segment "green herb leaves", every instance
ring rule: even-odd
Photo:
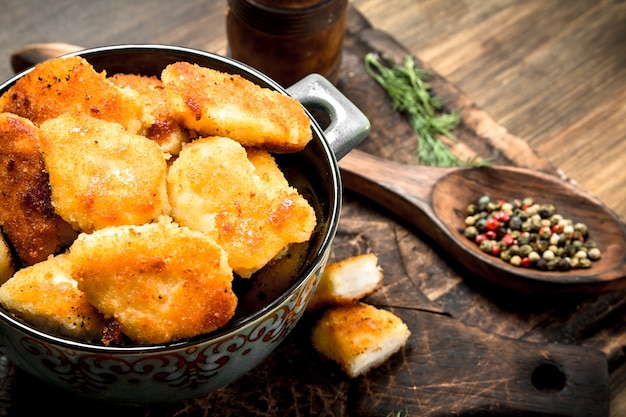
[[[370,53],[365,56],[365,67],[368,74],[383,87],[391,100],[394,109],[405,114],[419,138],[417,157],[417,164],[442,167],[465,166],[476,164],[474,160],[466,162],[455,156],[440,138],[441,135],[455,141],[452,131],[460,122],[460,112],[448,113],[442,113],[444,104],[441,98],[431,94],[430,87],[425,81],[428,74],[422,69],[415,67],[414,59],[410,55],[405,56],[402,65],[394,65],[387,67],[381,63],[375,54]]]

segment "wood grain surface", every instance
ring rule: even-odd
[[[353,19],[351,30],[359,34],[360,48],[398,55],[410,51],[438,74],[436,91],[450,100],[451,107],[461,103],[470,105],[457,151],[496,156],[500,163],[531,166],[550,172],[561,170],[626,218],[626,173],[623,169],[626,132],[626,3],[622,1],[516,0],[353,0],[352,4],[370,21],[376,31]],[[407,285],[416,289],[411,306],[421,303],[493,339],[503,337],[521,342],[589,348],[606,354],[610,373],[610,416],[626,414],[626,373],[623,366],[625,296],[620,292],[590,297],[544,300],[524,297],[484,284],[424,236],[394,220],[378,207],[347,193],[343,223],[334,253],[335,258],[370,251],[380,254],[390,285],[372,301],[404,311]],[[94,415],[202,415],[206,413],[264,415],[348,415],[356,409],[379,415],[398,393],[377,404],[355,401],[356,395],[391,386],[388,381],[373,390],[372,379],[349,381],[330,365],[322,367],[310,361],[315,353],[306,349],[306,321],[286,344],[262,366],[231,387],[202,400],[147,411],[96,409],[89,404],[69,401],[11,366],[3,357],[0,361],[2,376],[0,415],[29,415],[47,409],[78,416],[92,410]],[[9,54],[29,43],[65,42],[88,46],[117,43],[148,42],[178,44],[226,54],[224,19],[225,2],[196,0],[163,2],[114,0],[105,2],[82,1],[6,0],[0,20],[3,30],[0,34],[0,78],[10,78]],[[357,102],[369,103],[368,114],[377,127],[363,149],[391,159],[410,161],[415,141],[407,124],[376,96],[359,67],[359,53],[349,50],[344,66],[356,70],[344,76],[342,87]],[[372,378],[387,378],[398,362],[391,362]],[[284,369],[290,366],[281,385],[272,385],[277,369]],[[433,391],[419,391],[433,402],[446,384],[441,384]],[[463,396],[462,390],[440,397],[436,405]],[[586,415],[603,415],[606,410],[600,393],[595,414],[591,411]],[[455,411],[442,408],[439,415],[449,415]],[[480,394],[462,398],[481,400]],[[405,407],[399,402],[397,412]]]
[[[619,0],[586,1],[553,0],[549,1],[509,0],[465,1],[355,0],[354,4],[370,19],[374,26],[390,33],[402,44],[460,89],[511,133],[525,140],[539,153],[605,202],[622,216],[626,216],[626,172],[623,168],[626,150],[626,3]]]

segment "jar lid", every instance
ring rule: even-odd
[[[344,14],[348,4],[348,0],[324,0],[297,2],[290,0],[228,0],[229,12],[235,14],[241,21],[254,28],[265,33],[284,36],[302,36],[314,34],[330,26]],[[310,5],[306,7],[290,7],[285,4],[292,6],[296,3]],[[285,7],[277,7],[271,5],[282,5]]]

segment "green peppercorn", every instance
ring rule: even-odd
[[[528,214],[524,211],[520,209],[515,209],[513,213],[513,215],[519,217],[522,222],[523,222],[529,219],[529,218]]]
[[[467,215],[472,216],[476,214],[478,212],[476,204],[472,204],[468,205],[466,212]]]
[[[574,230],[580,232],[584,238],[587,235],[588,231],[587,225],[583,223],[576,223],[574,226]]]
[[[519,246],[520,250],[519,251],[520,256],[524,257],[528,257],[529,254],[533,251],[531,246],[527,244],[525,244]]]
[[[601,255],[601,254],[600,250],[596,247],[594,247],[589,249],[587,254],[589,259],[593,261],[600,259]]]
[[[537,251],[542,253],[548,250],[549,246],[549,242],[548,240],[539,239],[537,242],[536,249]]]
[[[487,205],[487,210],[490,212],[494,212],[500,210],[501,206],[501,205],[499,202],[495,201],[490,201]]]
[[[535,263],[539,261],[541,259],[541,255],[540,255],[535,251],[531,251],[528,255],[528,257],[531,262],[531,263]]]
[[[558,263],[559,260],[557,258],[553,258],[553,259],[547,261],[547,268],[549,271],[553,271],[557,269]]]
[[[559,224],[560,221],[564,219],[563,218],[561,214],[555,213],[550,217],[550,221],[552,226]]]
[[[584,259],[588,257],[587,255],[588,255],[586,251],[580,250],[575,253],[574,257],[580,259]]]
[[[478,234],[478,230],[473,226],[467,226],[469,227],[465,228],[464,233],[465,237],[466,237],[471,240],[474,240]]]
[[[491,250],[493,244],[491,240],[485,240],[481,242],[479,247],[482,252],[489,253]]]
[[[490,202],[490,198],[488,195],[484,195],[478,199],[478,205],[486,205]]]

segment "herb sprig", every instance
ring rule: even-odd
[[[383,87],[392,102],[394,110],[406,114],[411,125],[418,137],[417,164],[442,167],[447,167],[477,165],[475,160],[465,161],[459,160],[439,137],[441,135],[456,141],[452,131],[460,121],[460,111],[449,113],[443,113],[444,104],[441,98],[432,94],[430,85],[426,83],[428,73],[424,70],[415,66],[414,58],[409,55],[405,56],[402,65],[393,64],[389,67],[382,64],[374,53],[370,53],[365,56],[365,67],[368,74]]]

